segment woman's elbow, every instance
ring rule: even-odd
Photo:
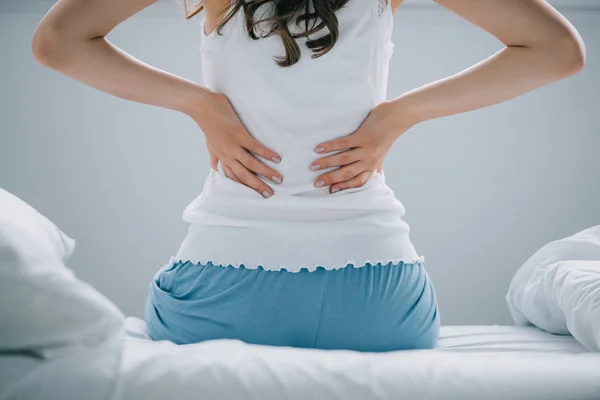
[[[582,70],[585,64],[586,58],[586,51],[584,43],[579,34],[575,31],[564,34],[561,38],[555,39],[551,45],[557,73],[562,77],[570,76]]]
[[[45,66],[50,66],[55,63],[58,55],[58,48],[60,44],[60,35],[57,29],[47,25],[42,22],[36,29],[33,35],[31,43],[31,50],[37,62]]]
[[[36,61],[42,65],[54,69],[58,69],[69,60],[78,47],[75,40],[64,28],[58,27],[50,23],[42,21],[36,29],[31,40],[31,50]]]

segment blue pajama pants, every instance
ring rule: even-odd
[[[155,340],[168,340],[180,344],[227,338],[256,344],[325,349],[344,349],[373,352],[435,347],[439,332],[440,320],[434,288],[422,263],[369,264],[356,268],[351,264],[336,270],[326,270],[320,267],[313,271],[303,270],[295,272],[252,269],[177,261],[168,264],[159,270],[152,281],[146,305],[146,319],[150,336]]]

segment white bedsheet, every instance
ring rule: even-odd
[[[11,391],[29,399],[143,400],[174,399],[225,400],[229,399],[288,400],[445,399],[534,400],[600,400],[600,354],[589,352],[571,336],[552,335],[533,327],[501,326],[443,326],[438,349],[381,353],[360,353],[348,351],[325,351],[251,345],[235,340],[219,340],[190,345],[178,346],[168,342],[153,342],[143,338],[143,323],[136,319],[128,319],[128,336],[125,340],[67,360],[38,372]]]

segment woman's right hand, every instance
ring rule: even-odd
[[[211,167],[215,170],[220,160],[226,176],[255,190],[265,198],[271,197],[274,193],[272,188],[255,175],[258,174],[275,183],[281,183],[283,178],[279,173],[266,165],[254,155],[259,156],[277,163],[281,162],[281,156],[263,145],[253,137],[249,133],[240,120],[226,96],[220,93],[210,93],[204,97],[201,105],[190,115],[204,132],[208,151],[211,159]]]

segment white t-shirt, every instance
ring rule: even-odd
[[[409,226],[402,218],[406,210],[385,181],[385,174],[376,172],[362,187],[349,189],[330,194],[329,187],[315,188],[314,183],[316,177],[335,168],[310,172],[309,164],[322,156],[313,150],[320,143],[351,134],[356,131],[372,109],[386,99],[389,63],[394,46],[391,39],[393,18],[391,6],[382,0],[351,0],[336,13],[339,23],[339,38],[330,52],[314,60],[303,39],[298,40],[302,53],[300,61],[290,67],[279,67],[273,58],[284,54],[282,41],[277,35],[253,41],[247,34],[242,9],[231,19],[219,36],[215,30],[207,36],[201,27],[202,42],[201,48],[204,84],[213,91],[225,94],[251,135],[282,156],[281,164],[258,158],[283,176],[283,184],[276,184],[260,176],[273,189],[275,194],[267,200],[254,190],[227,177],[219,162],[218,171],[210,170],[201,194],[184,210],[183,219],[190,223],[189,232],[174,260],[218,265],[291,271],[341,268],[349,264],[359,267],[367,264],[423,261],[409,240]],[[258,12],[270,12],[267,6]]]

